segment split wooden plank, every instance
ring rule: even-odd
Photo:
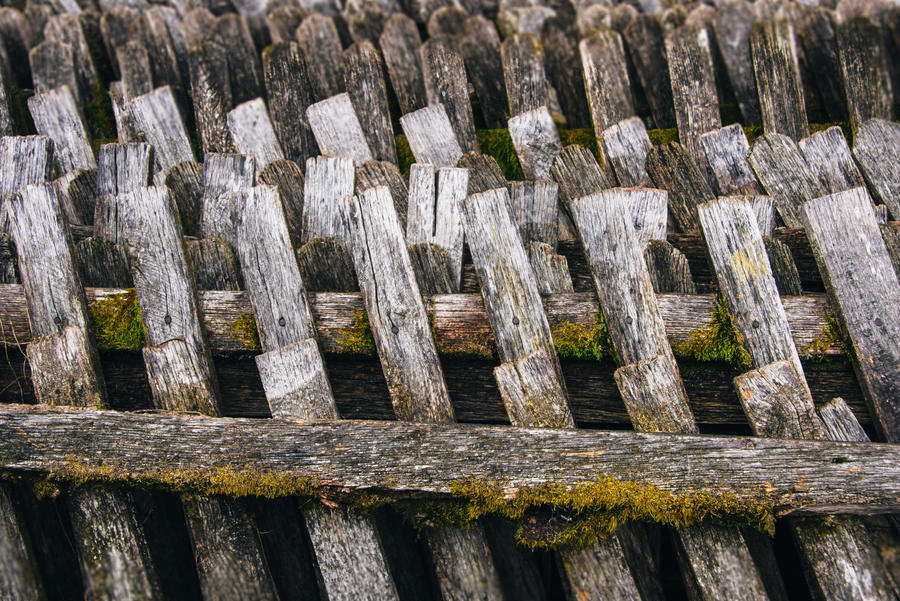
[[[80,104],[77,79],[75,72],[72,51],[71,47],[56,40],[48,40],[34,47],[29,54],[29,58],[34,86],[34,90],[39,94],[43,94],[53,89],[64,86],[68,86],[76,100],[76,104]]]
[[[203,153],[224,152],[233,151],[233,145],[227,123],[227,115],[234,107],[227,65],[227,54],[225,49],[212,41],[192,47],[188,54],[190,72],[191,94],[195,119]]]
[[[433,165],[438,168],[447,167],[455,167],[457,163],[464,154],[448,116],[445,107],[441,104],[434,104],[404,115],[400,119],[400,123],[415,158],[418,163]]]
[[[344,52],[344,73],[346,88],[356,114],[360,121],[365,137],[374,159],[380,161],[388,161],[397,165],[398,160],[388,106],[387,91],[383,73],[384,65],[378,51],[371,43],[365,41],[353,45]]]
[[[712,24],[718,46],[743,117],[743,122],[748,125],[761,124],[759,100],[754,72],[750,38],[751,27],[758,21],[752,4],[744,0],[738,0],[717,6]]]
[[[887,206],[893,219],[900,219],[900,180],[897,176],[900,171],[900,125],[879,119],[875,119],[864,122],[854,134],[853,155],[867,182],[872,196]]]
[[[632,192],[627,189],[614,189],[574,200],[570,205],[590,263],[596,290],[617,353],[623,365],[613,374],[633,424],[638,431],[697,432],[697,427],[666,334],[664,325],[634,229],[626,215],[626,197]],[[680,563],[685,579],[701,598],[716,599],[738,594],[748,598],[768,599],[763,582],[739,531],[719,526],[702,525],[678,529],[677,540],[684,557]]]
[[[485,124],[489,128],[501,128],[505,125],[508,102],[504,80],[500,37],[494,22],[481,15],[474,15],[467,18],[458,35],[457,44],[464,61],[468,75],[477,96]]]
[[[130,41],[116,48],[114,60],[118,64],[124,97],[126,101],[138,96],[151,92],[154,88],[151,71],[150,60],[146,47],[142,41]]]
[[[359,164],[372,160],[373,156],[361,124],[349,95],[342,93],[309,106],[306,114],[320,150],[325,155],[337,157],[349,157]]]
[[[655,126],[661,128],[670,128],[676,126],[671,84],[666,56],[663,28],[657,15],[639,14],[626,27],[622,33],[627,44],[628,51],[649,104]]]
[[[826,193],[834,193],[865,186],[863,178],[853,159],[850,149],[840,127],[834,126],[799,141],[799,146],[813,175],[819,179]]]
[[[763,127],[766,134],[775,133],[785,135],[797,141],[809,135],[809,126],[806,115],[806,107],[799,67],[793,27],[789,20],[781,18],[759,23],[752,28],[750,35],[750,41],[753,57],[753,65],[757,83]]]
[[[826,194],[821,182],[814,176],[797,143],[787,136],[779,134],[767,134],[756,140],[748,160],[756,175],[768,194],[773,197],[780,216],[788,227],[802,227],[800,206],[804,202]]]
[[[549,105],[548,85],[544,69],[544,55],[539,38],[532,34],[518,33],[502,42],[500,50],[503,68],[503,75],[509,103],[509,115],[513,116]]]
[[[396,415],[404,421],[453,422],[455,418],[425,310],[390,194],[386,187],[374,187],[354,196],[346,208],[353,258],[380,360]],[[482,528],[477,525],[470,530],[439,528],[427,533],[442,594],[449,598],[502,599],[499,576],[490,557]]]
[[[421,58],[418,51],[422,43],[420,35],[414,21],[405,15],[399,13],[391,16],[385,24],[383,32],[379,38],[379,47],[382,51],[385,65],[401,114],[407,114],[425,107],[427,103]]]
[[[551,175],[550,170],[556,158],[562,149],[562,144],[548,107],[543,105],[532,110],[517,114],[509,120],[508,129],[521,166],[526,179],[532,180],[541,179],[549,179]]]
[[[610,187],[610,179],[603,171],[590,151],[579,145],[568,145],[560,152],[551,170],[554,179],[559,185],[560,197],[566,207],[575,199],[595,193]]]
[[[94,236],[115,243],[119,242],[119,225],[118,194],[131,191],[149,184],[151,170],[152,150],[149,144],[109,144],[102,146],[100,150],[97,183],[97,198],[94,217]]]
[[[228,72],[232,95],[235,104],[239,104],[261,96],[263,90],[262,83],[262,76],[258,53],[254,45],[252,35],[246,18],[233,13],[229,13],[218,17],[215,22],[210,40],[227,49],[227,57]]]
[[[897,336],[900,331],[900,318],[896,315],[900,294],[900,285],[871,210],[871,201],[863,188],[856,188],[808,201],[803,206],[803,218],[817,262],[829,293],[836,299],[841,319],[853,342],[859,363],[854,365],[878,427],[888,441],[900,441],[900,414],[896,404],[900,355]]]
[[[146,142],[150,143],[153,147],[157,173],[154,176],[156,182],[164,181],[165,176],[170,168],[183,161],[195,159],[186,130],[170,87],[163,87],[155,90],[149,94],[135,98],[125,105],[125,109],[137,132],[143,136]]]
[[[34,121],[38,134],[48,136],[54,143],[54,156],[60,171],[64,173],[76,169],[92,169],[97,167],[84,122],[70,89],[64,86],[42,94],[38,94],[28,99],[28,107]]]
[[[427,40],[420,49],[427,100],[429,104],[443,104],[460,146],[463,152],[478,151],[478,145],[469,95],[464,63],[452,39],[446,36],[439,36]]]
[[[290,237],[293,247],[299,247],[301,243],[301,234],[305,184],[302,169],[294,162],[289,160],[273,161],[259,171],[257,177],[259,183],[277,187],[279,192],[284,210]]]
[[[170,169],[165,178],[165,184],[169,189],[178,210],[184,236],[200,236],[200,224],[201,204],[203,192],[203,165],[191,159],[177,164]]]
[[[498,428],[494,426],[341,420],[322,424],[302,425],[280,420],[218,418],[190,415],[128,413],[4,404],[0,409],[0,425],[7,434],[0,442],[1,466],[14,472],[40,474],[65,464],[68,456],[87,462],[89,457],[104,457],[122,475],[148,474],[154,466],[203,466],[206,474],[236,466],[254,472],[308,475],[337,488],[353,490],[382,487],[389,481],[393,489],[409,493],[448,494],[453,482],[472,476],[504,484],[510,495],[522,488],[555,482],[566,487],[595,482],[598,474],[654,485],[676,494],[703,493],[718,495],[729,493],[748,502],[767,503],[796,515],[897,510],[900,491],[900,453],[895,445],[815,441],[782,441],[755,437],[671,435],[615,431],[538,428]],[[427,455],[409,453],[409,440],[421,440]],[[423,458],[441,470],[421,470]],[[801,474],[810,489],[795,490]],[[165,459],[149,465],[148,456]]]
[[[893,120],[893,98],[890,75],[888,68],[888,58],[878,26],[867,17],[857,16],[837,25],[836,35],[840,54],[840,59],[851,122],[856,129],[870,119]]]
[[[51,180],[54,169],[53,156],[53,142],[46,136],[5,136],[0,139],[0,202],[26,185],[43,183]]]
[[[101,84],[85,33],[81,25],[78,15],[72,14],[58,14],[49,18],[44,28],[44,38],[61,42],[70,46],[72,50],[73,59],[79,87],[79,98],[88,99],[94,97]]]
[[[237,251],[235,226],[231,215],[234,210],[239,216],[245,212],[237,203],[232,203],[231,198],[235,192],[253,187],[256,179],[257,162],[252,155],[224,154],[212,154],[206,156],[203,166],[203,195],[200,202],[199,232],[203,238],[218,238]]]
[[[263,51],[262,58],[269,112],[276,135],[287,159],[302,165],[309,158],[318,154],[318,146],[306,115],[306,110],[312,102],[313,93],[308,76],[308,67],[297,44],[289,39],[284,42],[274,44]]]
[[[340,39],[333,19],[323,14],[312,13],[303,20],[295,33],[309,69],[309,77],[313,92],[313,100],[320,101],[345,92],[342,62],[342,49]]]
[[[580,42],[579,46],[589,107],[596,137],[600,138],[603,131],[621,121],[636,115],[633,102],[622,35],[612,30],[600,30]]]
[[[749,143],[740,124],[734,124],[708,132],[700,136],[700,143],[705,153],[712,177],[710,182],[715,193],[719,195],[739,194],[756,195],[762,192],[747,158],[750,153]]]
[[[639,117],[629,117],[603,130],[598,137],[603,150],[603,156],[610,163],[618,181],[621,186],[640,186],[649,182],[649,176],[645,167],[647,156],[652,147],[645,125]]]
[[[669,192],[669,210],[682,232],[698,231],[697,208],[698,204],[714,198],[714,194],[690,152],[678,142],[671,142],[651,149],[648,154],[646,167],[651,179],[656,186]]]
[[[581,128],[590,126],[590,115],[586,101],[587,97],[582,77],[572,76],[581,69],[578,46],[579,36],[571,15],[557,15],[546,20],[541,29],[541,41],[544,49],[546,73],[549,81],[556,92],[557,98],[568,128]]]
[[[458,203],[467,194],[468,170],[446,167],[438,169],[427,163],[417,163],[412,165],[410,172],[406,237],[420,289],[426,294],[449,293],[458,292],[461,286],[464,233]],[[421,245],[438,246],[446,256],[446,263],[437,257],[433,257],[421,249]]]
[[[798,45],[798,55],[802,71],[801,75],[808,90],[812,92],[811,97],[807,99],[810,104],[816,104],[824,111],[829,121],[847,120],[848,110],[836,32],[838,18],[836,12],[821,5],[808,10],[799,20],[794,20],[795,34]]]
[[[0,595],[13,601],[42,601],[46,599],[43,583],[37,570],[29,533],[17,507],[14,503],[9,486],[4,483],[0,488]]]
[[[398,167],[393,163],[373,160],[358,166],[355,175],[355,191],[357,195],[367,189],[379,186],[387,187],[393,199],[395,211],[400,222],[402,231],[406,229],[408,204],[408,189]]]
[[[265,103],[260,97],[239,105],[229,112],[227,118],[228,127],[237,152],[254,157],[261,168],[273,161],[281,160],[285,158],[269,117]]]
[[[701,173],[706,173],[705,157],[698,138],[703,134],[722,126],[715,83],[711,50],[711,43],[707,29],[691,25],[685,25],[667,35],[665,40],[679,139],[701,169]]]

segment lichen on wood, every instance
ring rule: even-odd
[[[729,313],[723,299],[719,296],[711,313],[712,319],[704,328],[690,332],[690,341],[672,344],[672,349],[676,356],[684,358],[691,358],[702,361],[720,361],[729,363],[738,369],[748,368],[751,364],[751,358],[743,343],[743,337],[734,326],[732,317]]]
[[[354,323],[352,327],[339,330],[340,336],[336,339],[336,343],[341,347],[343,353],[359,355],[374,355],[376,352],[373,334],[365,310],[354,312]]]
[[[252,313],[239,313],[238,318],[230,324],[231,335],[236,339],[243,343],[248,350],[261,350],[261,346],[259,336],[255,319]]]
[[[821,334],[806,346],[802,349],[804,357],[819,359],[823,359],[831,348],[838,347],[852,361],[857,361],[855,350],[849,335],[836,317],[829,315],[825,315],[826,325],[821,328]]]
[[[140,350],[145,344],[144,330],[141,320],[141,312],[137,300],[135,290],[131,288],[120,294],[115,294],[91,304],[90,308],[94,334],[98,344],[98,348],[102,350]]]
[[[606,324],[601,313],[598,312],[591,327],[566,321],[551,330],[556,350],[560,358],[602,361],[606,358],[615,357],[614,347]]]

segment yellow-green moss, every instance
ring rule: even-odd
[[[811,358],[822,358],[832,346],[838,346],[851,361],[857,361],[856,353],[851,338],[837,318],[832,316],[825,316],[826,323],[825,327],[821,328],[821,334],[803,349],[803,354]]]
[[[493,157],[497,162],[505,178],[510,181],[523,180],[524,176],[508,130],[504,129],[485,129],[476,132],[480,150],[483,154]]]
[[[61,492],[59,487],[53,482],[45,479],[34,482],[33,487],[33,492],[38,499],[56,499]]]
[[[717,298],[714,308],[711,312],[712,319],[704,328],[691,332],[689,341],[672,344],[673,351],[677,356],[695,359],[701,361],[720,361],[729,363],[740,370],[751,366],[751,357],[743,345],[743,337],[734,326],[733,321],[722,298]]]
[[[340,336],[336,339],[336,343],[341,346],[341,352],[350,354],[367,355],[374,355],[376,352],[374,338],[367,316],[366,312],[363,310],[354,312],[354,324],[351,328],[339,330]]]
[[[97,138],[112,139],[117,137],[117,129],[112,107],[112,102],[107,91],[99,81],[92,91],[85,105],[85,115],[88,126],[93,134],[93,138]]]
[[[763,128],[760,126],[743,126],[743,130],[748,140],[749,144],[753,144],[755,140],[764,134]]]
[[[416,162],[414,155],[413,155],[407,139],[405,135],[400,134],[395,136],[395,142],[398,159],[398,163],[400,170],[403,175],[408,177],[411,165]]]
[[[238,318],[230,323],[230,330],[232,337],[240,341],[249,350],[261,350],[261,344],[255,319],[252,313],[239,313]]]
[[[551,331],[555,347],[560,358],[589,359],[600,361],[607,357],[615,357],[615,353],[608,329],[601,313],[596,313],[593,325],[589,328],[585,326],[565,321]]]
[[[558,130],[563,147],[576,144],[578,144],[591,151],[602,167],[604,161],[603,156],[598,145],[597,139],[592,129],[588,128],[582,128],[578,129],[568,129]]]
[[[91,312],[94,335],[101,350],[137,350],[143,347],[145,343],[145,339],[143,327],[141,320],[141,313],[134,289],[129,289],[124,293],[109,296],[92,304],[90,308]]]
[[[648,130],[648,135],[652,144],[656,146],[679,140],[678,133],[676,128],[671,128],[669,129],[654,129]]]

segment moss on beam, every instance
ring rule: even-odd
[[[145,345],[144,329],[141,320],[141,312],[137,300],[135,290],[131,288],[120,294],[114,294],[91,304],[90,310],[94,335],[101,350],[139,350]]]
[[[723,299],[718,296],[711,314],[711,320],[705,327],[691,332],[689,341],[672,344],[673,353],[678,357],[687,358],[705,362],[725,362],[742,371],[751,366],[751,358],[749,353],[743,345],[743,337],[734,326],[732,317],[729,313]]]
[[[614,347],[606,324],[601,313],[597,313],[591,327],[566,321],[561,322],[559,326],[552,329],[552,336],[558,356],[563,359],[574,359],[602,361],[607,358],[616,359]]]

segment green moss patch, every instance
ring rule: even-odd
[[[90,307],[94,335],[101,350],[138,350],[145,345],[144,329],[141,320],[141,313],[134,289],[129,289],[121,294],[112,295],[94,303]]]
[[[826,325],[821,330],[821,334],[808,345],[802,349],[805,358],[812,358],[819,359],[824,358],[828,350],[834,346],[838,346],[852,362],[857,362],[858,360],[853,343],[849,335],[843,327],[840,321],[835,316],[826,316]]]
[[[748,368],[751,364],[751,358],[749,353],[743,345],[743,337],[734,326],[732,317],[729,313],[723,299],[719,296],[711,313],[712,317],[711,321],[704,328],[690,332],[690,340],[672,345],[673,351],[678,357],[690,358],[702,361],[719,361],[728,363],[741,370]]]
[[[249,350],[261,350],[261,344],[255,319],[252,313],[239,313],[238,318],[230,324],[230,329],[232,337],[240,341]]]
[[[363,355],[374,355],[376,351],[373,334],[365,311],[358,311],[354,313],[354,324],[351,328],[339,330],[340,335],[336,340],[337,344],[341,346],[341,352],[350,354]]]
[[[510,181],[523,180],[524,176],[508,130],[504,129],[494,129],[476,131],[480,150],[483,154],[493,157],[497,162],[505,178]]]
[[[648,130],[648,135],[652,144],[656,146],[662,145],[670,142],[679,141],[677,129],[673,128],[668,129],[654,129]]]
[[[615,358],[615,353],[608,329],[601,313],[597,313],[593,325],[589,328],[585,326],[565,321],[551,330],[556,350],[560,358],[591,360],[601,361],[605,358],[611,357]]]

